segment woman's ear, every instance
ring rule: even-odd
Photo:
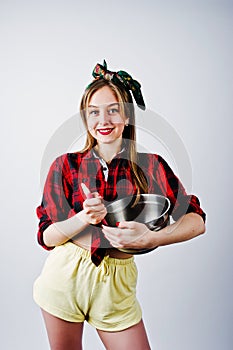
[[[125,121],[125,126],[128,126],[129,122],[129,118],[128,117]]]

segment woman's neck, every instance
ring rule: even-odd
[[[100,157],[104,159],[107,163],[110,163],[113,158],[121,151],[122,144],[122,140],[120,138],[118,141],[117,139],[114,143],[108,144],[103,143],[101,144],[97,144],[95,147],[95,149],[98,153]]]

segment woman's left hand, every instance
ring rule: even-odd
[[[118,248],[144,249],[148,248],[152,248],[150,241],[150,236],[151,232],[145,224],[140,223],[132,221],[121,221],[117,227],[112,227],[103,225],[103,232],[105,236],[109,241],[113,247]]]
[[[176,221],[172,224],[165,227],[155,233],[149,230],[145,224],[129,221],[120,222],[118,227],[103,226],[103,232],[114,248],[148,249],[160,246],[162,246],[189,240],[205,232],[205,226],[204,222],[202,218],[199,214],[195,213],[188,213],[183,216]]]

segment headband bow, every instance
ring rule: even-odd
[[[100,78],[113,81],[113,83],[118,83],[123,84],[126,89],[131,91],[138,107],[144,110],[145,110],[145,105],[141,91],[141,87],[140,83],[132,78],[127,72],[123,71],[113,72],[108,70],[107,67],[106,61],[104,59],[103,65],[97,63],[92,73],[93,77],[96,79],[100,79]]]

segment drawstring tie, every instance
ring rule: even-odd
[[[109,271],[109,264],[108,262],[109,256],[105,256],[101,263],[98,267],[99,271],[99,281],[102,282],[100,281],[104,282],[106,280],[106,276],[108,276],[110,272]]]

